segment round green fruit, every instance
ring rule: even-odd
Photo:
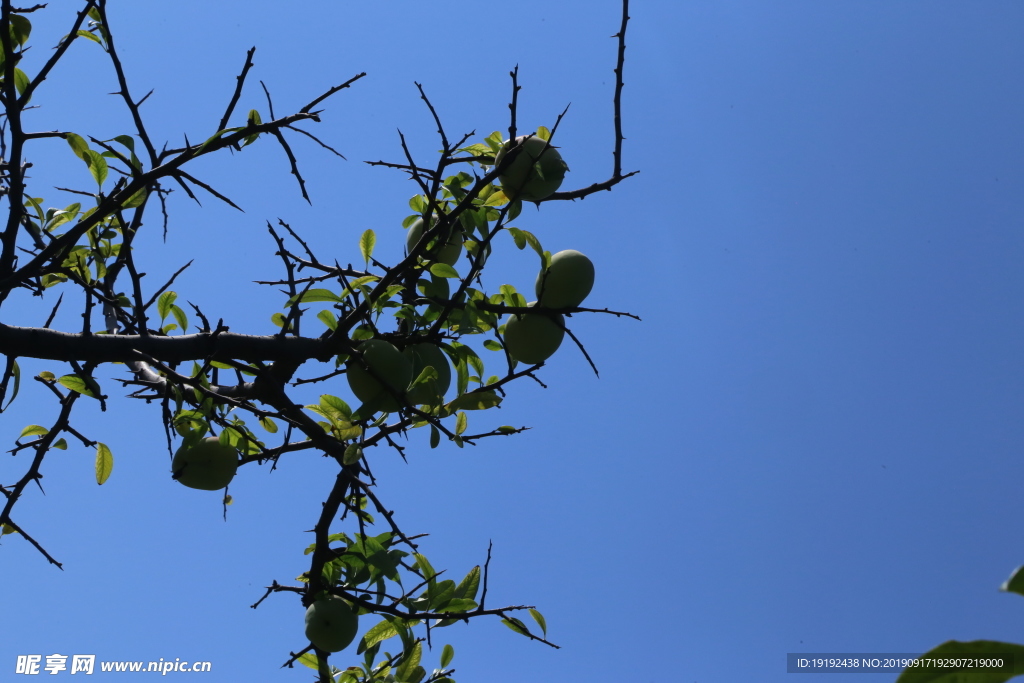
[[[334,595],[314,601],[308,608],[305,615],[305,634],[311,643],[319,649],[328,652],[338,652],[350,645],[358,632],[358,616],[349,603],[340,597]]]
[[[552,308],[578,307],[591,291],[595,278],[595,268],[589,258],[576,250],[564,250],[553,255],[549,267],[538,275],[535,288],[540,306]]]
[[[183,446],[178,449],[172,461],[172,472],[175,479],[187,487],[203,490],[217,490],[225,488],[232,481],[238,466],[238,452],[233,446],[221,444],[218,437],[208,437],[189,449]]]
[[[457,263],[463,248],[464,234],[459,224],[453,226],[446,242],[440,246],[440,238],[435,238],[433,246],[426,251],[425,259],[432,262],[438,262],[453,266]],[[407,235],[407,253],[411,253],[423,235],[423,218],[418,218],[410,225]]]
[[[540,201],[554,193],[561,185],[568,167],[557,150],[546,141],[534,135],[516,137],[516,156],[502,172],[499,177],[503,192],[510,199],[520,199],[530,201]],[[495,158],[495,167],[499,167],[505,156],[513,148],[509,141],[505,141]]]
[[[546,361],[559,348],[564,336],[564,317],[557,313],[554,320],[541,313],[512,314],[506,323],[504,337],[506,348],[514,359],[527,364],[536,364]],[[527,306],[534,307],[537,302],[530,302]]]
[[[424,369],[429,366],[433,367],[438,375],[437,379],[419,385],[410,389],[407,394],[408,402],[413,405],[436,405],[443,402],[444,396],[450,386],[451,380],[451,370],[445,354],[437,345],[428,342],[424,342],[406,347],[403,352],[412,364],[412,381],[416,380]]]
[[[405,391],[412,379],[412,365],[409,359],[393,345],[381,339],[371,339],[361,343],[357,348],[361,353],[372,374],[355,358],[348,361],[346,373],[351,390],[361,401],[375,410],[394,411],[399,409],[399,404],[394,397],[377,378],[383,380],[392,391],[400,395]]]

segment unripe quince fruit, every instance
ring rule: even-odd
[[[305,616],[305,634],[312,644],[321,650],[328,652],[338,652],[347,647],[354,639],[358,631],[358,616],[351,605],[341,597],[331,595],[314,601],[307,609]]]
[[[400,406],[396,400],[374,376],[381,378],[394,392],[400,395],[406,390],[412,379],[412,365],[409,359],[393,345],[383,339],[372,339],[363,342],[357,347],[373,374],[367,371],[357,359],[353,358],[347,362],[347,377],[351,390],[362,402],[375,410],[396,411]]]
[[[558,151],[545,140],[534,135],[517,137],[515,142],[520,143],[516,149],[515,157],[502,172],[499,178],[503,193],[510,199],[519,199],[531,201],[540,201],[554,193],[560,186],[568,168]],[[495,167],[499,166],[512,147],[509,141],[505,141],[495,158]]]
[[[235,475],[238,465],[238,452],[233,446],[221,444],[218,437],[207,437],[191,448],[183,446],[178,449],[172,461],[173,477],[187,487],[204,490],[219,490],[227,486]]]
[[[556,313],[554,321],[546,315],[539,313],[512,314],[506,323],[504,337],[506,348],[514,359],[524,363],[533,364],[544,362],[558,349],[564,337],[564,317]],[[532,302],[527,305],[532,308],[538,302]]]
[[[549,267],[538,275],[535,288],[540,305],[551,308],[578,307],[590,292],[594,283],[595,271],[593,263],[583,254],[574,250],[564,250],[553,255]]]
[[[434,368],[438,375],[437,379],[417,386],[410,389],[407,394],[408,402],[412,405],[435,405],[443,401],[444,396],[450,386],[451,380],[451,370],[445,354],[436,344],[424,342],[408,346],[402,351],[412,364],[412,381],[414,381],[426,367],[430,366]]]
[[[438,262],[454,266],[457,262],[462,252],[465,236],[460,224],[451,225],[451,232],[445,242],[440,246],[440,238],[434,238],[435,245],[424,254],[425,261]],[[411,253],[421,238],[424,231],[422,218],[417,218],[409,227],[407,235],[407,253]]]

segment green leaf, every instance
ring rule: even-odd
[[[454,656],[454,648],[450,644],[446,644],[443,649],[440,659],[440,667],[443,669],[447,667],[450,663]]]
[[[65,375],[58,379],[58,383],[71,390],[96,399],[96,394],[90,387],[88,383],[82,378],[76,375]]]
[[[67,450],[67,441],[63,438],[59,438],[54,444],[53,442],[52,448],[63,450]]]
[[[452,278],[456,279],[460,277],[458,273],[452,266],[444,263],[438,262],[433,264],[432,264],[429,270],[432,275],[442,278]]]
[[[203,153],[210,144],[219,139],[223,135],[241,130],[238,126],[232,128],[228,128],[217,132],[205,141],[199,148],[196,153],[197,155]]]
[[[86,141],[79,135],[72,133],[67,133],[64,137],[73,151],[80,159],[86,160],[85,154],[89,151],[89,147]]]
[[[346,449],[343,456],[343,465],[352,465],[360,461],[363,456],[363,452],[358,444],[351,444]]]
[[[287,319],[282,313],[278,312],[271,315],[271,322],[276,326],[282,328],[286,325]],[[175,325],[170,326],[173,329]]]
[[[175,305],[171,307],[171,312],[183,332],[187,331],[188,321],[185,312],[178,306]]]
[[[10,34],[12,39],[20,46],[24,46],[28,39],[31,32],[31,22],[25,17],[19,14],[10,14]]]
[[[333,331],[337,328],[338,320],[333,311],[325,309],[321,311],[317,314],[317,318],[326,325],[329,329]]]
[[[468,419],[464,411],[457,414],[456,425],[456,429],[455,431],[457,435],[462,435],[466,430],[468,426]]]
[[[546,636],[547,633],[546,628],[546,620],[540,612],[535,609],[530,608],[529,612],[533,618],[538,624],[541,628],[544,635]]]
[[[112,453],[106,444],[102,443],[98,443],[97,448],[95,466],[95,472],[97,484],[101,485],[106,482],[112,472],[113,464],[113,458]]]
[[[166,291],[158,297],[157,306],[157,310],[161,320],[165,319],[169,314],[174,303],[178,295],[173,291]]]
[[[455,589],[454,596],[458,599],[475,599],[480,584],[481,570],[479,565],[473,568],[464,578]]]
[[[403,683],[410,680],[416,668],[418,667],[422,657],[422,642],[416,642],[411,651],[406,654],[401,663],[395,671],[395,675],[398,681]]]
[[[357,654],[361,654],[378,643],[395,636],[398,632],[396,626],[390,621],[385,619],[366,632],[361,641],[357,650]]]
[[[138,191],[122,204],[122,208],[126,209],[135,208],[142,205],[148,196],[146,190],[143,188]]]
[[[524,623],[520,620],[516,618],[507,618],[502,620],[502,623],[512,630],[523,635],[528,635],[529,632]]]
[[[249,113],[247,119],[247,126],[257,126],[262,124],[262,120],[258,111],[252,108]],[[245,137],[242,146],[246,146],[252,143],[259,137],[259,133],[254,133]]]
[[[546,141],[550,140],[551,134],[550,130],[543,126],[539,126],[536,131],[536,137]]]
[[[99,153],[93,150],[86,150],[83,157],[87,164],[92,175],[98,186],[102,186],[108,175],[108,167],[105,158]]]
[[[21,374],[20,367],[15,360],[12,365],[12,375],[14,382],[11,398],[7,403],[7,406],[0,407],[0,412],[1,412],[11,405],[11,404],[18,395],[20,388],[20,382]]]
[[[499,405],[504,400],[493,391],[475,391],[477,392],[467,393],[460,396],[447,405],[449,414],[453,413],[459,410],[485,410]]]
[[[313,670],[317,670],[319,665],[318,660],[315,654],[311,652],[306,652],[295,660]]]
[[[522,200],[516,199],[510,204],[507,216],[507,220],[513,220],[519,216],[521,212],[522,208]]]
[[[474,600],[462,598],[452,598],[443,605],[444,606],[435,611],[450,613],[464,613],[475,609],[479,606]]]
[[[77,35],[81,37],[86,38],[93,41],[102,46],[104,45],[101,40],[94,34],[89,31],[83,29],[77,30]]]
[[[488,339],[483,342],[484,347],[492,351],[499,351],[504,350],[500,343],[495,340]]]
[[[507,228],[507,230],[513,238],[516,245],[519,250],[523,250],[526,246],[527,242],[523,231],[517,228]]]
[[[896,683],[1001,683],[1024,673],[1024,645],[979,640],[966,642],[948,641],[925,653],[921,658],[947,659],[980,657],[984,658],[999,655],[1009,658],[1013,670],[997,671],[991,669],[965,668],[907,667],[896,680]]]
[[[343,299],[330,290],[318,288],[314,288],[300,294],[296,300],[294,297],[287,302],[286,306],[290,306],[296,303],[329,302],[336,303],[342,302]]]
[[[22,431],[18,438],[19,439],[26,436],[45,436],[49,431],[47,428],[39,425],[27,425]]]
[[[16,68],[14,76],[15,84],[17,90],[19,94],[23,94],[29,85],[30,81],[27,75],[20,69]]]
[[[362,235],[359,242],[360,251],[364,259],[364,262],[369,263],[376,241],[375,232],[371,229],[367,229]]]
[[[434,449],[439,445],[440,441],[440,433],[438,429],[433,425],[431,425],[430,444],[430,448]]]
[[[259,420],[261,426],[268,432],[273,434],[278,432],[278,428],[275,422],[271,418],[267,417],[260,417]]]
[[[1016,569],[1000,588],[1000,590],[1024,595],[1024,568],[1024,564]]]

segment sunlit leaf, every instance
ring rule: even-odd
[[[453,659],[454,655],[454,648],[450,644],[446,644],[443,649],[440,659],[440,666],[442,669],[447,667]]]
[[[21,433],[17,438],[20,439],[26,436],[45,436],[50,431],[47,428],[39,425],[28,425],[23,429]]]
[[[95,472],[97,484],[101,485],[105,483],[111,474],[113,467],[113,457],[112,453],[107,445],[103,443],[98,443],[97,448],[95,464]]]
[[[76,375],[65,375],[58,379],[58,383],[71,390],[96,399],[96,394],[90,387],[88,383],[82,378]]]
[[[375,232],[371,229],[366,229],[360,237],[359,244],[360,252],[364,259],[364,262],[369,263],[376,243],[376,237]]]

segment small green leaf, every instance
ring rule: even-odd
[[[507,618],[502,620],[502,623],[512,630],[523,635],[528,635],[529,632],[524,623],[520,620],[516,618]]]
[[[541,628],[546,637],[546,620],[540,612],[532,608],[528,611]]]
[[[484,347],[492,351],[499,351],[504,350],[500,343],[499,344],[496,340],[488,339],[483,342]]]
[[[352,465],[359,462],[363,456],[363,452],[358,444],[351,444],[346,449],[343,456],[343,465]]]
[[[77,375],[65,375],[58,379],[58,383],[71,390],[96,399],[96,393],[91,389],[86,381]]]
[[[521,212],[522,208],[522,200],[516,199],[510,204],[507,216],[507,220],[513,220],[519,216]]]
[[[87,150],[84,154],[84,158],[89,168],[90,172],[98,186],[102,186],[108,175],[108,167],[105,158],[99,153],[93,150]]]
[[[15,68],[15,85],[19,94],[23,94],[28,87],[30,82],[28,76],[20,69]]]
[[[539,138],[546,141],[550,140],[551,134],[550,130],[543,126],[538,126],[535,136]]]
[[[98,443],[95,464],[95,471],[97,484],[101,485],[106,482],[112,472],[113,464],[113,457],[111,452],[107,445],[103,443]]]
[[[467,599],[474,600],[480,584],[481,570],[479,565],[471,569],[455,589],[454,596],[457,599]]]
[[[39,425],[29,425],[24,428],[18,438],[19,439],[26,436],[45,436],[49,431],[47,428]]]
[[[19,14],[10,14],[10,34],[12,39],[20,46],[24,46],[28,39],[32,28],[30,21],[25,17]]]
[[[86,160],[85,153],[89,151],[89,147],[86,141],[79,135],[72,133],[65,134],[65,138],[75,154],[81,159]]]
[[[294,297],[287,302],[286,306],[290,306],[296,303],[302,303],[325,302],[339,303],[344,300],[333,292],[326,289],[315,288],[307,291],[299,295],[296,301]]]
[[[400,664],[395,671],[397,680],[403,682],[410,680],[417,666],[418,667],[422,657],[422,642],[416,642],[411,651],[406,653]]]
[[[59,438],[51,447],[62,450],[67,450],[67,441],[63,438]]]
[[[376,243],[376,239],[375,232],[371,229],[367,229],[362,235],[359,242],[360,251],[367,265],[369,262]]]
[[[273,434],[278,432],[278,428],[275,422],[271,418],[267,417],[260,417],[259,420],[261,426],[268,432]]]
[[[20,367],[15,360],[12,364],[12,375],[14,382],[10,399],[8,401],[6,406],[0,407],[0,412],[1,412],[11,405],[18,394],[20,389],[20,384],[21,372]],[[41,377],[44,373],[40,373]]]
[[[461,435],[465,432],[468,426],[468,419],[464,411],[457,414],[456,425],[456,434]]]
[[[321,311],[317,314],[317,318],[326,325],[329,329],[333,331],[337,328],[338,320],[333,311],[325,309]]]
[[[284,327],[287,321],[286,317],[282,313],[278,312],[271,315],[271,322],[276,326],[282,328]],[[167,327],[173,328],[177,327],[175,325],[171,325]]]
[[[158,297],[157,306],[157,310],[161,320],[165,319],[170,313],[171,308],[178,296],[175,291],[166,291]]]
[[[93,41],[102,46],[103,44],[101,40],[94,34],[89,31],[83,29],[77,30],[77,35],[81,37],[86,38]]]
[[[434,449],[439,445],[440,441],[440,433],[438,429],[433,425],[431,425],[430,444],[430,448]]]
[[[999,670],[976,668],[907,667],[896,680],[896,683],[1001,683],[1024,673],[1024,646],[1000,642],[979,640],[966,642],[948,641],[922,655],[922,659],[941,659],[945,660],[966,659],[969,663],[976,658],[988,658],[992,656],[1007,656],[1010,670]]]
[[[176,305],[171,307],[171,312],[183,332],[187,331],[188,322],[187,317],[183,310]]]
[[[453,659],[454,655],[454,648],[450,644],[446,644],[443,649],[440,659],[440,666],[442,669],[447,667]]]
[[[451,266],[447,264],[438,262],[431,265],[430,272],[433,276],[444,278],[459,278],[458,272]]]
[[[453,400],[447,407],[450,414],[458,410],[483,410],[491,408],[500,404],[504,400],[493,391],[475,391],[477,392],[467,393]]]
[[[316,655],[312,652],[308,652],[295,659],[300,663],[314,670],[318,670],[319,663]]]
[[[357,654],[361,654],[378,643],[395,636],[398,632],[396,626],[390,621],[384,620],[365,633],[357,649]]]

